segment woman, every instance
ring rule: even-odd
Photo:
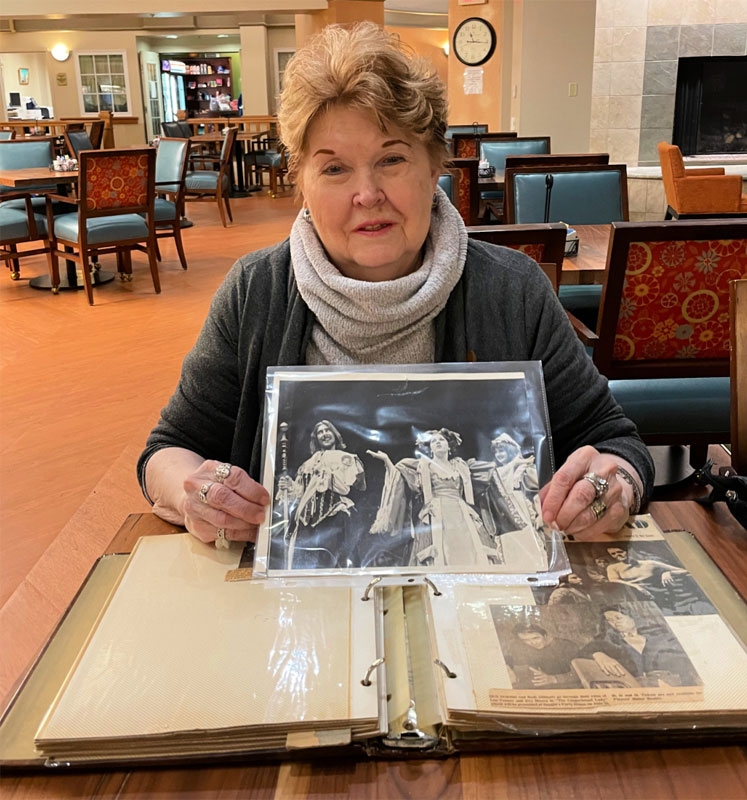
[[[343,438],[335,426],[327,420],[320,420],[313,428],[310,439],[310,457],[299,468],[295,482],[285,475],[278,481],[278,489],[294,499],[294,510],[286,530],[278,537],[273,536],[270,553],[271,567],[278,569],[347,568],[359,566],[355,543],[348,534],[349,522],[355,504],[349,496],[351,489],[365,490],[365,479],[363,466],[356,455],[347,452]]]
[[[369,22],[347,28],[331,26],[296,54],[286,70],[279,122],[290,156],[289,167],[304,203],[287,241],[238,260],[217,293],[198,341],[185,360],[179,385],[149,439],[138,466],[140,483],[158,515],[185,527],[202,540],[253,540],[270,498],[259,484],[265,375],[268,365],[340,364],[542,360],[558,471],[541,492],[543,518],[571,533],[617,531],[636,504],[634,489],[645,498],[652,485],[653,465],[631,422],[625,418],[575,336],[543,272],[524,254],[469,240],[461,219],[436,182],[447,158],[445,89],[427,62],[408,56],[398,39]]]
[[[409,564],[415,566],[448,566],[487,565],[498,562],[496,541],[488,536],[475,509],[470,472],[466,462],[454,454],[462,438],[455,432],[442,428],[424,432],[416,438],[416,447],[422,457],[401,459],[395,466],[385,452],[368,450],[368,454],[384,462],[386,471],[381,504],[370,533],[395,535],[403,530],[409,529],[413,542]]]

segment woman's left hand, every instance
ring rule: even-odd
[[[580,534],[613,533],[619,531],[628,519],[633,500],[631,487],[624,481],[617,478],[618,463],[613,455],[598,452],[592,446],[585,446],[573,452],[548,483],[540,491],[543,521],[548,524],[554,523],[557,528],[567,533]],[[584,475],[592,472],[608,482],[608,488],[601,499],[606,508],[598,519],[591,506],[597,497],[595,487]]]

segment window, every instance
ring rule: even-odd
[[[295,49],[276,48],[274,51],[275,57],[274,69],[275,73],[275,90],[276,98],[282,92],[284,80],[284,73],[288,63],[295,53]]]
[[[106,51],[102,52],[78,52],[76,62],[81,100],[81,110],[83,114],[96,114],[100,111],[109,111],[126,114],[130,113],[129,88],[127,82],[127,66],[125,53],[121,52]]]

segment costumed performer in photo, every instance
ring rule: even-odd
[[[291,496],[293,513],[287,530],[283,531],[281,536],[272,536],[270,564],[276,568],[299,569],[330,568],[352,568],[360,565],[351,518],[356,506],[350,495],[351,489],[365,490],[365,478],[363,465],[357,455],[347,452],[345,442],[336,427],[326,419],[315,424],[310,437],[310,457],[299,467],[295,481],[288,476],[282,476],[278,482],[278,490]]]
[[[286,240],[238,259],[217,291],[197,342],[185,358],[179,383],[149,438],[137,466],[140,483],[156,514],[185,528],[204,542],[255,539],[258,524],[266,518],[269,494],[260,484],[266,371],[269,366],[395,364],[482,361],[541,360],[558,471],[540,491],[544,521],[574,534],[616,532],[652,491],[654,465],[632,422],[626,418],[573,331],[549,281],[535,261],[520,252],[469,239],[462,218],[436,182],[448,159],[446,90],[432,66],[379,26],[366,22],[349,26],[329,26],[298,50],[287,66],[278,115],[280,133],[289,153],[289,172],[302,206]]]
[[[413,566],[460,566],[497,564],[495,542],[485,531],[480,517],[475,509],[470,472],[467,463],[456,455],[456,450],[461,444],[461,437],[456,432],[442,428],[419,434],[415,442],[420,458],[405,458],[394,464],[385,452],[368,450],[368,454],[384,462],[386,471],[381,503],[375,520],[370,530],[371,534],[396,535],[410,529],[413,542],[409,564]]]

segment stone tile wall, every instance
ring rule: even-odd
[[[671,141],[678,57],[747,54],[747,0],[597,0],[596,25],[591,117],[590,148],[591,152],[609,152],[612,162],[625,162],[630,166],[649,163],[658,164],[656,145],[659,141]],[[659,192],[646,187],[653,194],[648,204],[653,204]]]

